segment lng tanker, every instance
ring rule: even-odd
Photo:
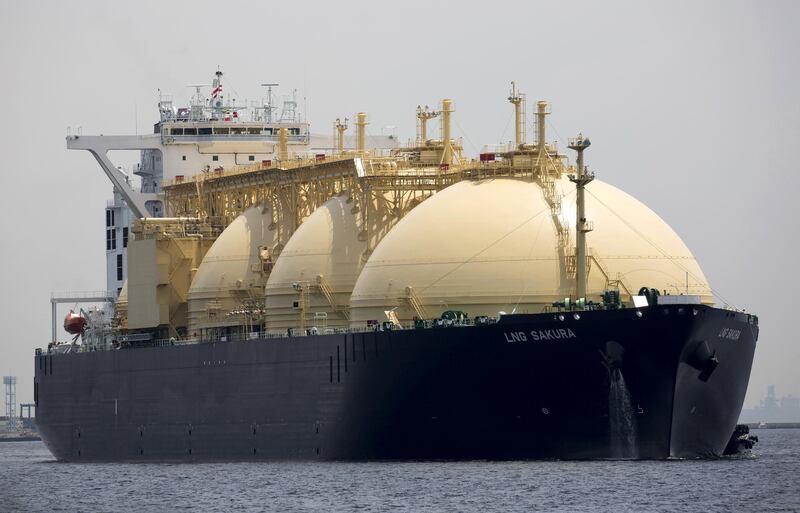
[[[508,99],[515,112],[515,141],[486,147],[477,159],[468,158],[450,129],[455,104],[446,98],[439,108],[417,107],[417,137],[403,144],[393,135],[367,135],[367,114],[354,115],[355,137],[348,136],[351,120],[337,118],[330,136],[313,135],[290,96],[278,117],[269,83],[266,100],[246,108],[224,98],[221,71],[216,73],[208,99],[200,87],[187,108],[162,98],[153,134],[138,136],[67,136],[68,148],[89,150],[114,185],[115,199],[105,211],[109,291],[97,295],[54,295],[53,342],[35,355],[34,394],[41,437],[57,459],[67,461],[191,461],[283,459],[386,459],[685,458],[721,455],[735,427],[745,395],[758,334],[757,316],[714,304],[713,292],[693,255],[672,229],[644,204],[594,176],[583,162],[589,139],[581,135],[567,142],[577,156],[573,165],[546,136],[547,102],[536,103],[534,143],[526,141],[526,98],[513,85]],[[69,313],[64,326],[75,338],[62,344],[56,341],[55,314],[58,302],[108,298],[107,305]],[[140,149],[139,188],[108,159],[109,149]],[[439,138],[429,137],[428,123],[440,119]]]

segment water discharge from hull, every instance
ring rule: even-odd
[[[630,394],[620,368],[614,368],[609,371],[609,418],[611,457],[617,459],[638,459],[636,428],[631,401]]]

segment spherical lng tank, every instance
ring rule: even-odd
[[[563,194],[557,207],[557,197],[530,180],[506,178],[459,182],[442,191],[413,210],[395,226],[376,248],[365,265],[351,296],[351,312],[353,325],[385,318],[384,310],[394,309],[401,322],[420,316],[434,317],[446,310],[462,310],[471,315],[496,315],[500,312],[535,313],[554,302],[574,294],[574,253],[575,187],[565,176],[555,181],[555,191]],[[670,227],[645,205],[611,185],[595,180],[587,186],[586,211],[595,228],[587,237],[590,257],[587,290],[587,298],[596,302],[612,280],[617,280],[624,300],[644,285],[676,294],[685,292],[688,275],[690,294],[699,294],[705,303],[713,303],[707,282],[693,255]],[[558,228],[557,217],[570,229],[567,239]]]
[[[288,328],[300,326],[300,316],[304,316],[306,326],[329,327],[345,327],[349,325],[348,315],[349,299],[363,263],[362,257],[367,247],[365,240],[360,240],[358,220],[346,193],[331,199],[314,211],[293,234],[282,251],[266,284],[266,326],[268,331],[284,331]]]
[[[245,302],[252,301],[259,303],[263,300],[263,286],[275,252],[280,249],[279,235],[282,231],[273,226],[273,217],[268,207],[254,206],[243,212],[220,234],[203,259],[192,282],[188,295],[188,332],[190,336],[200,335],[203,329],[243,325],[245,320],[236,315],[228,315],[233,311],[240,309]]]

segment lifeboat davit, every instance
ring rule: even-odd
[[[66,316],[64,320],[64,330],[70,334],[75,335],[83,333],[87,323],[86,319],[80,315],[70,311]]]

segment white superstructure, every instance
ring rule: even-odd
[[[332,153],[335,145],[334,136],[311,134],[309,123],[299,115],[296,94],[285,97],[280,108],[274,105],[273,90],[278,84],[265,84],[268,93],[263,101],[242,104],[225,94],[221,71],[216,71],[212,84],[191,85],[195,92],[187,107],[176,106],[170,97],[162,95],[158,103],[159,117],[152,134],[112,136],[68,135],[67,148],[88,150],[95,157],[114,187],[114,198],[108,202],[105,214],[107,278],[107,289],[118,294],[127,278],[127,243],[133,220],[143,217],[163,217],[164,204],[161,186],[164,181],[177,182],[200,173],[217,173],[244,166],[254,166],[287,158],[292,159]],[[110,150],[140,150],[140,161],[132,172],[142,181],[139,187],[132,187],[130,178],[108,158]],[[398,147],[395,135],[366,136],[366,148],[389,150]],[[286,129],[289,154],[281,156],[278,148],[280,129]],[[206,98],[204,91],[210,89]]]
[[[105,222],[106,238],[105,236],[107,290],[114,292],[117,298],[127,278],[127,248],[131,233],[130,229],[133,219],[131,212],[120,193],[115,191],[112,200],[108,201],[105,214]]]

